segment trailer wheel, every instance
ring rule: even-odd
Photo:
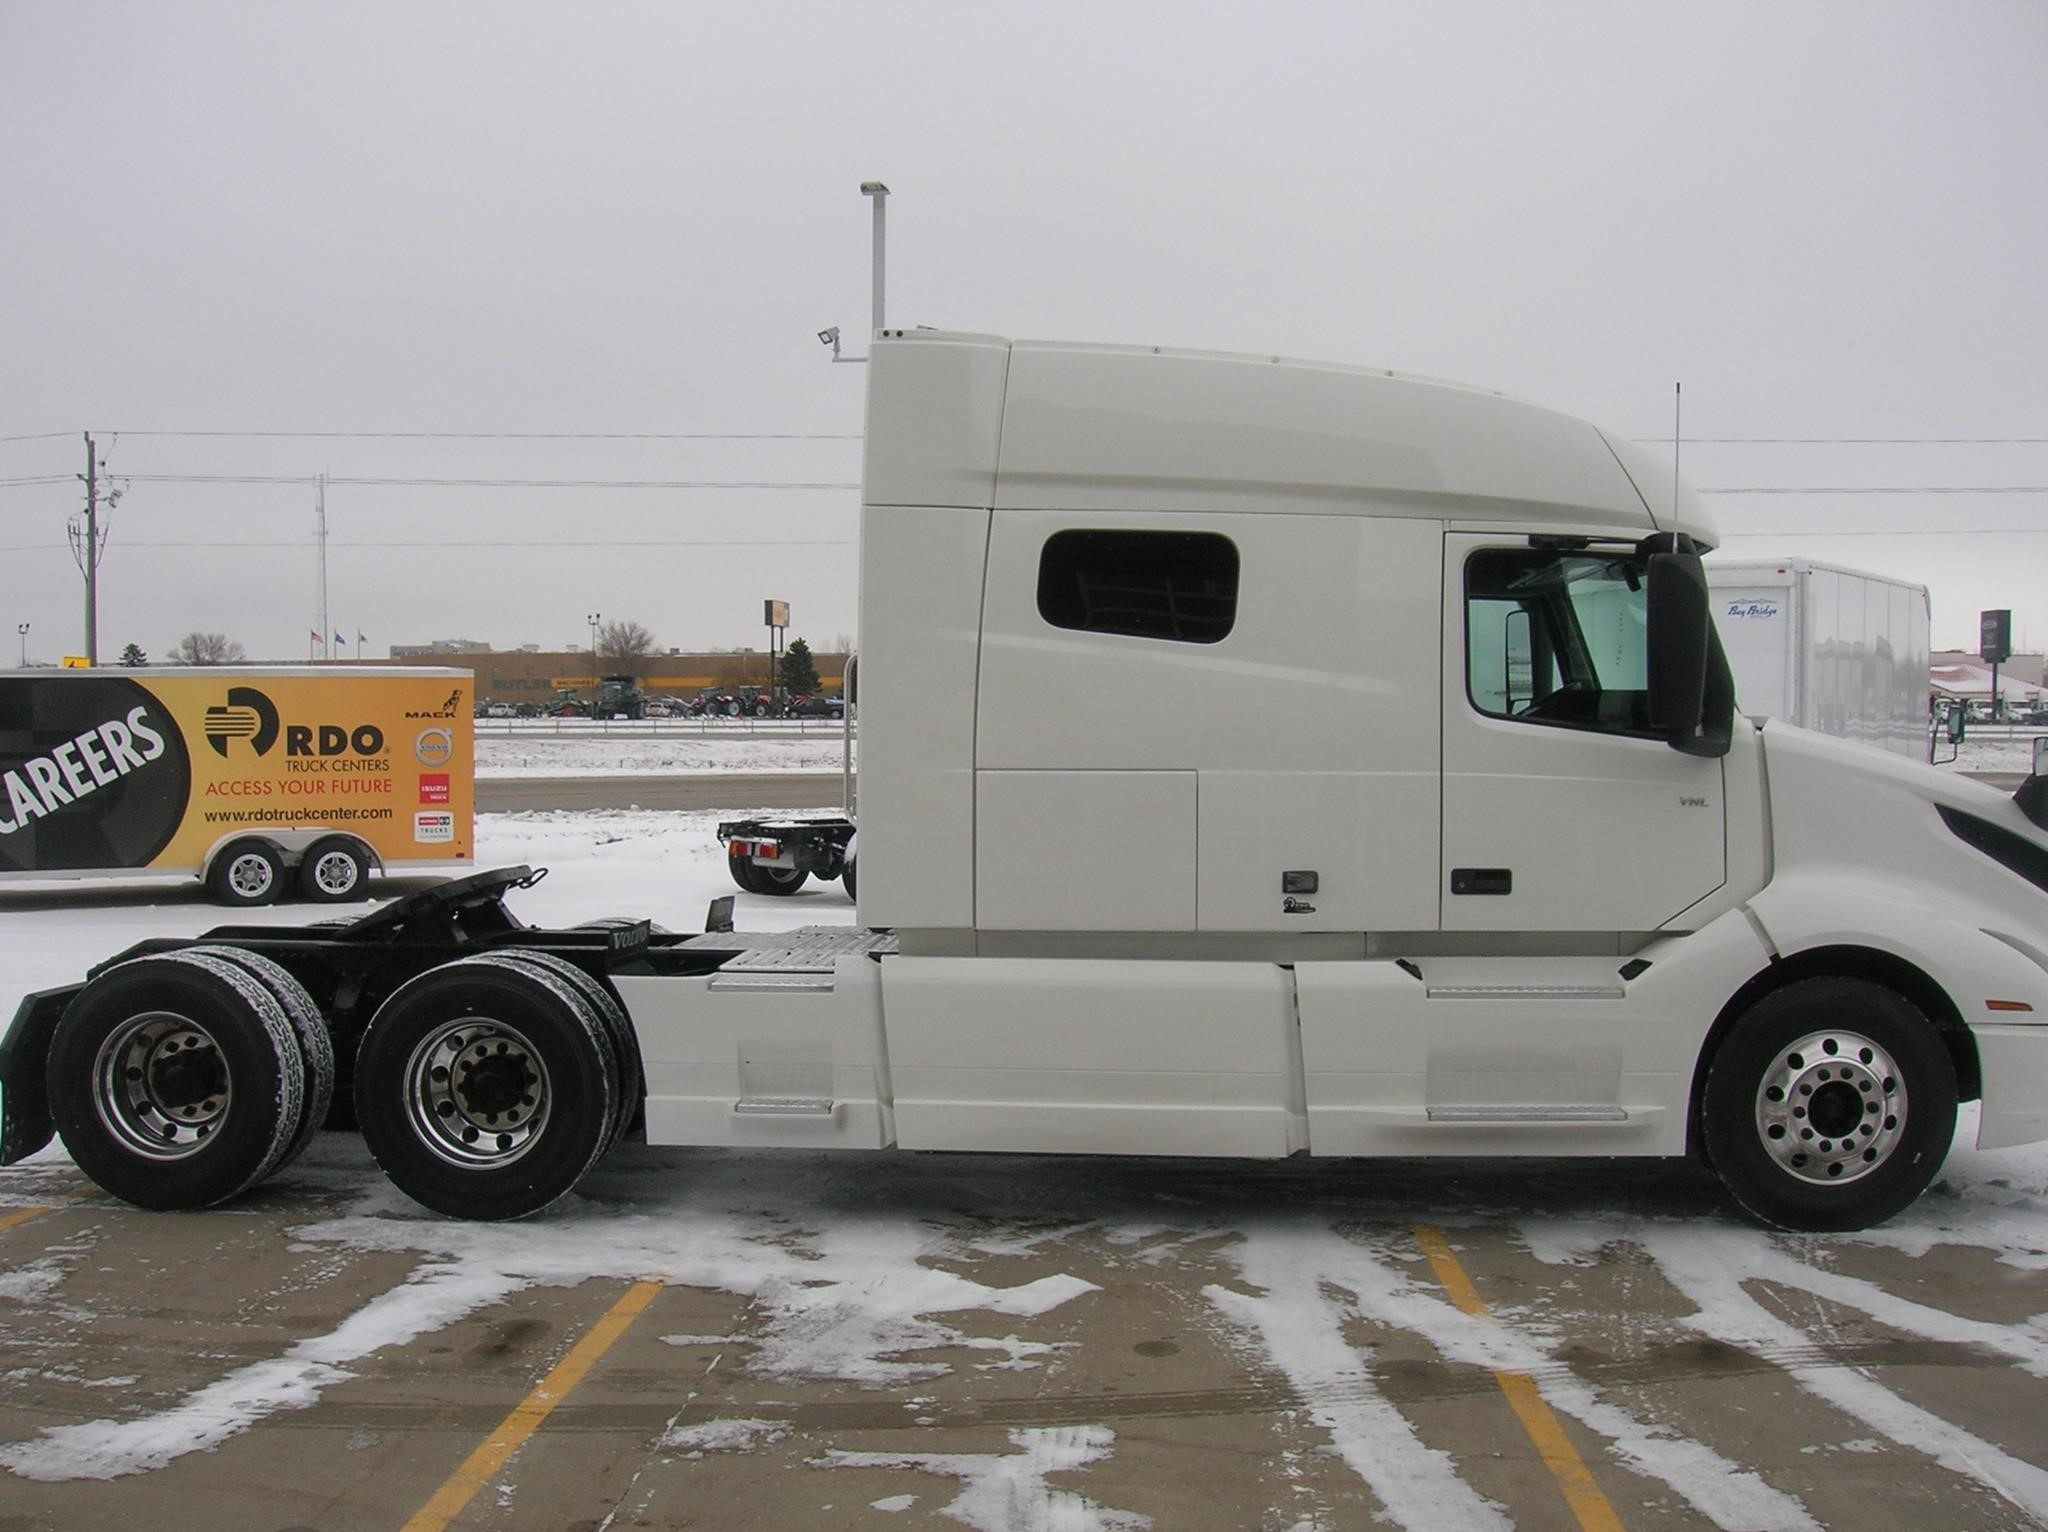
[[[841,873],[841,880],[849,898],[857,900],[856,859],[849,855],[844,862]]]
[[[609,1145],[618,1108],[618,1061],[603,1021],[567,987],[527,968],[479,956],[447,963],[402,985],[377,1011],[358,1050],[354,1092],[359,1126],[374,1158],[401,1191],[436,1212],[459,1217],[500,1221],[534,1214],[569,1192]]]
[[[292,1164],[328,1120],[337,1081],[336,1055],[327,1022],[303,985],[285,968],[261,954],[236,948],[207,946],[186,949],[234,966],[255,979],[282,1006],[292,1026],[299,1048],[305,1083],[305,1106],[299,1131],[271,1173]]]
[[[207,874],[207,887],[219,903],[240,906],[260,906],[276,902],[281,895],[284,879],[283,861],[275,847],[259,838],[232,842],[217,855]]]
[[[753,864],[751,870],[755,883],[754,892],[767,895],[786,896],[795,894],[806,884],[810,873],[799,869],[789,869]]]
[[[1958,1092],[1952,1059],[1927,1018],[1903,996],[1861,979],[1823,977],[1791,984],[1764,997],[1738,1019],[1709,1064],[1701,1110],[1707,1158],[1737,1203],[1766,1224],[1809,1231],[1844,1231],[1869,1227],[1903,1210],[1925,1189],[1941,1165],[1954,1130]]]
[[[755,879],[755,870],[750,860],[740,856],[728,856],[728,870],[736,885],[744,891],[751,893],[758,893],[762,891],[757,885]]]
[[[306,852],[299,869],[299,889],[307,899],[317,902],[341,902],[363,898],[367,891],[369,860],[359,844],[342,835],[319,840]]]
[[[611,1043],[619,1069],[616,1109],[604,1152],[608,1152],[636,1116],[642,1100],[643,1074],[636,1036],[624,1010],[603,982],[578,966],[554,954],[530,949],[517,949],[483,955],[480,960],[530,971],[545,982],[565,986],[570,993],[561,998],[579,1003],[598,1021]],[[607,922],[589,922],[583,928],[606,928]]]
[[[214,955],[190,950],[135,959],[102,972],[74,997],[55,1029],[48,1060],[48,1091],[53,1118],[74,1161],[103,1189],[137,1206],[160,1210],[194,1210],[225,1202],[268,1176],[291,1152],[306,1118],[306,1078],[300,1043],[285,1007],[253,974]]]

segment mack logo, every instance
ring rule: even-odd
[[[407,710],[403,716],[409,720],[426,719],[453,719],[460,716],[461,694],[459,690],[451,693],[447,700],[436,710]]]
[[[225,706],[208,706],[205,714],[204,731],[213,750],[223,758],[227,758],[229,739],[247,740],[258,757],[268,753],[277,741],[280,725],[276,707],[262,691],[248,687],[229,687]]]

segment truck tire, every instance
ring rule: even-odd
[[[157,1210],[192,1210],[226,1202],[268,1176],[291,1152],[306,1118],[306,1084],[300,1043],[284,1006],[253,974],[216,956],[189,950],[134,959],[104,971],[74,997],[55,1029],[48,1060],[47,1087],[54,1121],[72,1158],[97,1185],[134,1205]]]
[[[1791,984],[1762,998],[1738,1019],[1710,1061],[1702,1099],[1702,1124],[1708,1160],[1737,1204],[1766,1224],[1808,1232],[1850,1231],[1879,1223],[1905,1208],[1925,1189],[1941,1165],[1954,1131],[1958,1093],[1953,1061],[1930,1021],[1906,998],[1872,981],[1824,976]]]
[[[525,949],[483,955],[481,959],[516,967],[565,985],[602,1026],[612,1045],[619,1068],[617,1107],[604,1153],[609,1151],[637,1115],[642,1101],[643,1072],[635,1033],[623,1008],[601,981],[574,964],[554,954]],[[604,923],[591,921],[588,926],[603,929]]]
[[[358,843],[344,836],[334,836],[317,841],[306,852],[298,870],[300,891],[307,900],[318,902],[342,902],[366,897],[369,872],[369,858]]]
[[[283,892],[284,870],[282,858],[274,846],[261,839],[251,838],[234,842],[222,849],[208,869],[206,885],[218,903],[246,907],[266,905],[276,902]]]
[[[848,856],[842,867],[841,880],[849,898],[857,901],[856,860]]]
[[[762,892],[755,879],[755,868],[748,858],[737,856],[728,856],[728,870],[736,885],[744,891],[751,893],[758,893]]]
[[[327,1122],[333,1102],[337,1076],[335,1047],[326,1020],[303,985],[281,965],[258,953],[230,947],[205,946],[186,949],[189,954],[201,954],[236,967],[260,983],[284,1009],[298,1043],[305,1083],[305,1107],[300,1129],[271,1174],[293,1163]]]
[[[358,1050],[354,1098],[360,1130],[375,1160],[399,1189],[424,1206],[449,1216],[495,1221],[536,1214],[572,1190],[609,1144],[618,1108],[618,1061],[603,1022],[568,986],[530,969],[482,955],[446,963],[402,985],[376,1012]]]

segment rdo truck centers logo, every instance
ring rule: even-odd
[[[228,758],[230,740],[246,740],[255,757],[268,756],[282,733],[287,758],[328,758],[352,754],[361,758],[382,755],[385,745],[384,732],[374,724],[347,726],[331,723],[281,725],[278,709],[270,697],[257,688],[237,686],[228,688],[225,705],[208,706],[203,729],[209,744],[222,759]]]

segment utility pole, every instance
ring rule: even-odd
[[[319,643],[322,652],[328,652],[329,636],[333,631],[329,625],[327,559],[327,525],[324,501],[325,473],[316,479],[316,519],[317,565],[319,596]],[[309,651],[309,659],[315,657]]]
[[[96,574],[104,543],[104,535],[99,526],[98,458],[90,432],[84,434],[87,457],[87,472],[78,476],[86,488],[86,509],[83,528],[75,519],[68,529],[74,554],[85,580],[85,609],[84,630],[86,658],[89,665],[97,666],[97,601]],[[107,506],[110,512],[118,502],[122,491],[116,487],[107,496]]]

